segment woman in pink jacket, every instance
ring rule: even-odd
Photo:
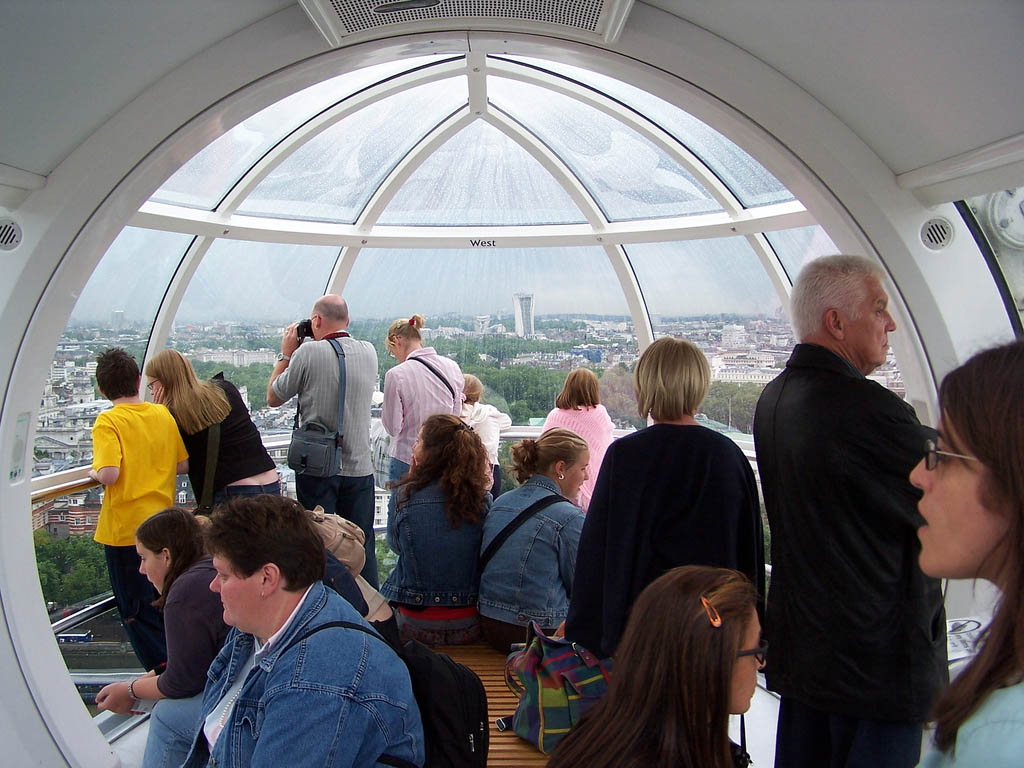
[[[544,431],[554,427],[562,427],[570,430],[581,436],[588,444],[590,459],[590,477],[581,485],[578,502],[583,511],[587,511],[598,473],[607,448],[613,440],[613,424],[604,406],[600,404],[599,382],[595,374],[587,368],[579,368],[570,372],[560,393],[555,400],[556,407],[548,415],[543,426]]]

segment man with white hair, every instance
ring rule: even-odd
[[[939,582],[920,572],[916,531],[923,522],[915,506],[920,495],[907,478],[925,451],[925,441],[935,433],[921,426],[911,406],[867,376],[887,360],[888,333],[895,329],[878,265],[860,256],[838,255],[811,261],[798,275],[791,298],[792,321],[799,340],[784,370],[762,393],[755,412],[754,433],[759,471],[771,532],[772,575],[764,630],[770,649],[766,674],[769,688],[781,694],[775,764],[778,768],[831,767],[911,768],[919,763],[923,723],[946,677],[945,614]]]

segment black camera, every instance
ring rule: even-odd
[[[297,337],[300,344],[302,343],[305,338],[313,338],[312,322],[310,318],[299,321],[296,329]]]

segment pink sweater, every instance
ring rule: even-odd
[[[579,500],[581,508],[586,512],[591,498],[598,473],[607,448],[613,440],[613,424],[604,406],[600,405],[572,410],[554,408],[547,416],[542,431],[555,427],[566,428],[581,436],[588,444],[590,455],[588,478],[581,487]]]

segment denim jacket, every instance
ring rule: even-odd
[[[486,566],[480,580],[479,610],[483,616],[516,625],[526,625],[529,620],[536,620],[545,630],[557,627],[567,616],[579,541],[585,517],[578,507],[567,500],[552,504],[536,513],[508,538]],[[549,495],[560,493],[557,484],[548,477],[536,474],[520,487],[501,495],[495,502],[485,522],[481,551],[521,512],[535,502]]]
[[[407,500],[400,502],[396,512],[388,522],[387,543],[399,555],[396,566],[379,591],[386,597],[396,602],[413,606],[460,607],[476,604],[479,584],[478,560],[483,529],[482,524],[472,524],[462,521],[457,528],[451,528],[445,512],[445,496],[439,485],[434,483],[411,494]],[[479,515],[485,520],[490,506],[489,493]]]
[[[210,666],[203,698],[202,719],[184,768],[201,768],[208,765],[228,768],[372,766],[383,753],[422,765],[425,759],[423,728],[408,673],[400,659],[384,642],[356,630],[330,627],[288,648],[289,642],[307,629],[331,621],[364,622],[343,599],[317,581],[310,590],[290,627],[250,672],[210,756],[201,725],[231,687],[239,671],[254,652],[254,636],[232,628],[221,651]]]

